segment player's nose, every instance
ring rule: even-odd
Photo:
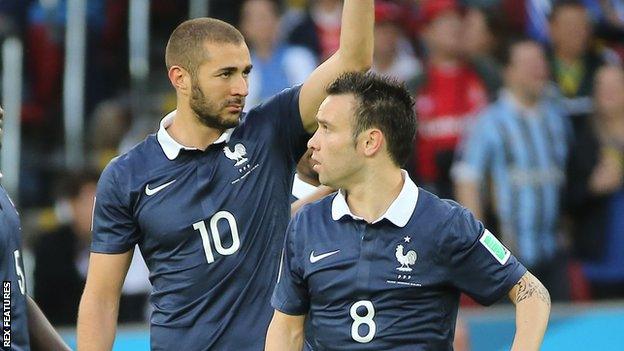
[[[318,136],[317,138],[318,132],[318,128],[317,130],[308,141],[307,144],[307,146],[309,149],[318,150]]]
[[[248,90],[248,82],[246,78],[241,75],[237,77],[233,83],[233,84],[231,88],[232,95],[240,96],[244,97],[248,95],[249,91]]]

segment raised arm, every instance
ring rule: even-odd
[[[295,316],[287,315],[275,309],[274,315],[268,329],[265,348],[266,351],[301,351],[303,346],[304,334],[304,323],[305,315]]]
[[[315,118],[318,108],[326,96],[325,88],[342,73],[352,71],[366,71],[371,67],[373,56],[374,0],[345,0],[343,6],[340,42],[340,46],[337,52],[313,71],[301,88],[299,100],[299,107],[303,125],[307,132],[311,133],[315,131],[317,126]]]
[[[512,351],[539,351],[547,326],[551,307],[550,296],[547,290],[537,278],[527,271],[512,289],[508,295],[510,299],[516,306],[516,331],[512,347]]]
[[[88,272],[85,288],[80,304],[78,319],[77,336],[78,349],[83,351],[92,350],[112,350],[116,329],[121,289],[133,255],[133,249],[121,254],[107,254],[91,253]]]

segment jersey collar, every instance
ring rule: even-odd
[[[410,178],[408,174],[405,170],[401,170],[403,175],[404,183],[401,191],[397,197],[383,215],[371,224],[379,222],[385,218],[394,224],[399,227],[404,227],[409,221],[415,209],[418,198],[418,188]],[[332,219],[336,221],[345,216],[349,216],[354,219],[359,220],[363,220],[363,218],[356,216],[350,210],[344,196],[344,190],[341,189],[334,198],[332,204]]]
[[[199,149],[182,145],[172,138],[166,129],[171,125],[175,117],[176,109],[168,114],[161,120],[159,129],[157,133],[157,139],[163,151],[169,160],[174,160],[179,154],[181,150],[199,150]],[[228,142],[234,129],[233,127],[224,131],[218,139],[213,142],[213,144],[226,143]]]

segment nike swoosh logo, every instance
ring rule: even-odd
[[[315,257],[314,252],[313,250],[310,254],[310,262],[313,263],[317,262],[321,260],[337,253],[341,251],[340,250],[337,250],[329,252],[316,256]]]
[[[150,190],[149,184],[146,185],[145,190],[146,195],[150,196],[155,194],[162,190],[176,181],[175,179],[171,181],[161,185],[155,188],[151,189]]]

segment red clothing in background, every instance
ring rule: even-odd
[[[317,24],[316,29],[318,36],[321,53],[321,59],[324,60],[328,59],[331,56],[337,51],[340,45],[340,32],[341,28],[340,25],[336,26],[324,26]]]
[[[448,173],[448,169],[440,170],[436,161],[437,154],[453,152],[465,128],[475,114],[487,105],[487,93],[483,83],[471,67],[467,65],[462,65],[454,67],[438,67],[430,65],[425,72],[426,81],[416,94],[416,110],[418,121],[418,134],[415,142],[416,172],[422,182],[436,183],[442,175],[447,178],[448,174],[439,174],[443,172]]]

